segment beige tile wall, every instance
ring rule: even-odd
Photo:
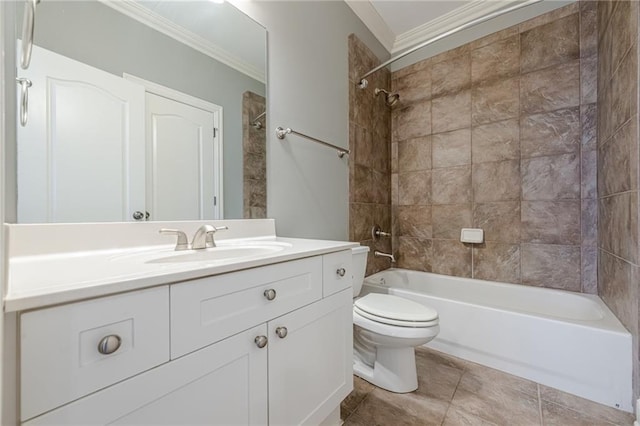
[[[638,32],[639,10],[638,3],[634,1],[598,2],[599,58],[597,65],[598,98],[597,119],[598,126],[597,153],[598,231],[597,235],[599,251],[598,293],[632,334],[634,343],[634,390],[636,399],[640,393],[639,322],[639,289],[640,281],[639,264],[638,191],[639,185],[638,160]]]
[[[266,179],[266,115],[261,118],[262,128],[258,130],[252,125],[252,121],[266,110],[266,98],[248,91],[243,94],[243,216],[248,219],[267,218],[266,207],[267,188]]]
[[[354,35],[349,36],[349,82],[350,90],[349,145],[351,152],[349,159],[350,172],[349,229],[349,239],[371,247],[367,265],[367,276],[391,266],[389,260],[372,256],[374,250],[391,253],[391,239],[383,238],[378,241],[372,240],[371,228],[377,223],[384,231],[391,231],[391,180],[390,171],[391,110],[385,104],[382,96],[374,97],[374,88],[390,89],[390,72],[385,69],[368,78],[369,86],[367,90],[356,89],[356,84],[362,75],[379,64],[379,59]],[[422,167],[419,162],[412,167]],[[418,104],[415,113],[420,113]]]
[[[596,166],[597,23],[595,2],[576,3],[392,73],[392,89],[400,93],[401,102],[392,110],[392,189],[394,248],[400,267],[460,276],[595,293],[597,272],[596,249],[597,206]],[[483,227],[486,243],[474,246],[460,243],[459,236],[462,227]]]

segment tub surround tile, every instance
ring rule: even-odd
[[[486,242],[479,245],[474,245],[473,250],[473,274],[475,279],[514,283],[516,284],[520,282],[520,244],[506,244],[490,242]]]
[[[471,95],[470,91],[466,90],[455,94],[441,97],[432,100],[432,107],[431,111],[432,127],[433,133],[439,133],[469,127],[470,123]]]
[[[484,237],[486,242],[496,242],[518,244],[520,243],[521,224],[521,205],[519,201],[507,201],[504,202],[478,203],[474,204],[473,219],[473,227],[482,228],[484,231]]]
[[[474,84],[514,76],[520,72],[520,43],[518,35],[513,36],[503,39],[471,51],[471,79]]]
[[[403,105],[407,105],[426,100],[431,99],[431,70],[429,66],[420,72],[416,72],[392,79],[392,92],[400,94],[400,101]]]
[[[523,158],[528,158],[579,152],[580,148],[581,127],[580,116],[580,107],[574,107],[572,108],[559,110],[547,113],[537,114],[522,117],[520,123],[521,127],[520,130],[521,154]]]
[[[637,319],[638,305],[636,282],[633,280],[634,276],[634,266],[625,260],[615,256],[602,249],[599,249],[598,264],[598,294],[625,327],[633,333],[638,327]]]
[[[612,33],[613,50],[611,51],[612,57],[612,71],[614,71],[633,44],[637,36],[633,31],[635,26],[632,20],[638,17],[631,14],[631,2],[623,1],[616,5],[611,17],[611,26],[617,30]]]
[[[399,205],[426,205],[431,203],[431,179],[432,181],[431,171],[422,171],[418,172],[401,173],[398,175],[399,197]]]
[[[631,161],[637,149],[636,123],[629,121],[617,132],[613,136],[608,142],[600,146],[599,150],[598,159],[601,163],[600,172],[600,176],[598,180],[598,193],[602,196],[606,196],[631,190],[637,188],[637,162]]]
[[[582,293],[597,294],[597,266],[598,262],[597,257],[597,246],[581,246],[581,269]]]
[[[517,76],[510,79],[475,87],[472,90],[471,102],[472,124],[476,125],[509,119],[518,116],[520,99],[518,95],[520,80]]]
[[[426,59],[396,71],[392,73],[392,78],[395,79],[401,78],[410,74],[424,72],[430,72],[431,67],[433,63],[433,58],[426,58]]]
[[[581,202],[581,244],[584,246],[596,246],[598,242],[597,240],[598,214],[598,201],[594,199],[583,199]]]
[[[582,151],[581,156],[581,198],[586,199],[593,199],[597,198],[597,153],[596,149],[591,151]]]
[[[471,138],[472,142],[471,147],[473,163],[495,162],[505,160],[520,159],[520,132],[519,121],[515,118],[473,127]]]
[[[580,53],[581,57],[588,57],[598,53],[597,51],[598,45],[598,32],[597,27],[598,23],[597,10],[597,1],[580,1]]]
[[[581,204],[580,200],[570,200],[566,201],[523,201],[521,207],[522,216],[521,231],[521,242],[526,243],[559,244],[570,244],[577,245],[581,244],[581,231],[580,227],[581,209]]]
[[[432,178],[432,204],[459,204],[471,202],[471,166],[460,166],[447,168],[435,169],[431,172]]]
[[[432,154],[433,168],[437,168],[450,167],[471,164],[471,130],[467,128],[449,132],[436,134],[432,135]]]
[[[498,162],[475,164],[473,166],[473,176],[472,180],[473,190],[474,202],[479,203],[486,202],[516,200],[520,199],[520,161],[514,160],[507,160]]]
[[[400,206],[396,207],[397,222],[398,224],[396,228],[398,236],[406,236],[420,238],[432,238],[432,206],[424,206],[414,205],[412,206]],[[369,233],[371,230],[369,226],[369,228]]]
[[[580,84],[579,80],[580,60],[574,60],[560,65],[523,75],[520,82],[520,90],[521,112],[524,114],[531,114],[548,111],[552,111],[564,108],[578,106],[580,102]]]
[[[598,226],[599,244],[601,248],[634,264],[638,264],[638,191],[633,191],[615,195],[599,199],[598,214]]]
[[[459,239],[460,235],[460,229],[471,227],[472,221],[471,204],[454,204],[452,205],[433,205],[432,210],[433,238],[444,239]]]
[[[431,135],[431,127],[432,105],[431,101],[422,101],[400,108],[394,108],[392,112],[393,122],[393,132],[395,141],[399,141]]]
[[[411,237],[398,237],[398,246],[396,255],[397,259],[397,267],[414,270],[428,272],[432,270],[432,258],[433,250],[432,246],[433,240],[429,239],[422,239]]]
[[[562,391],[543,385],[539,385],[540,389],[540,397],[543,402],[552,403],[562,407],[571,409],[591,418],[591,422],[598,421],[606,421],[614,424],[627,425],[632,424],[634,419],[632,414],[602,405]]]
[[[581,269],[581,253],[580,246],[553,245],[533,244],[522,244],[521,249],[521,265],[522,283],[528,285],[548,287],[572,291],[580,291],[581,287],[580,275]]]
[[[596,55],[585,58],[582,58],[580,62],[580,77],[581,103],[584,104],[593,103],[597,101],[597,90],[598,86],[597,81],[597,71],[598,67]]]
[[[520,68],[523,73],[530,72],[576,59],[580,57],[580,37],[579,16],[578,12],[536,27],[524,32],[520,34],[521,51],[521,57]]]
[[[392,205],[398,206],[400,204],[399,201],[399,177],[398,173],[392,173],[390,178],[391,192],[391,201]]]
[[[604,115],[606,119],[603,127],[606,132],[601,135],[606,140],[608,136],[613,134],[622,125],[630,119],[636,107],[636,97],[637,81],[635,81],[638,67],[636,56],[631,53],[634,51],[629,51],[620,64],[610,84],[609,95],[610,105],[604,104]]]
[[[440,274],[471,278],[472,274],[472,268],[471,263],[472,255],[471,246],[463,244],[457,240],[443,240],[433,239],[432,266],[432,272]]]
[[[576,154],[561,155],[535,158],[522,160],[522,200],[543,200],[576,199],[580,199],[580,157]]]
[[[428,170],[432,168],[432,137],[429,136],[403,141],[397,143],[398,151],[398,170],[401,172]]]
[[[469,88],[471,81],[471,59],[469,54],[465,54],[436,63],[432,67],[431,73],[432,87],[432,97],[437,97],[455,93]]]
[[[349,238],[353,241],[359,241],[366,240],[371,238],[370,233],[371,224],[374,223],[375,209],[375,205],[368,203],[350,203],[350,230],[352,234]]]
[[[517,26],[514,26],[498,31],[470,42],[469,46],[473,54],[473,51],[505,39],[511,37],[517,36],[519,34],[519,30]]]
[[[548,23],[565,17],[579,12],[580,9],[579,2],[575,2],[561,8],[559,8],[547,13],[531,19],[519,24],[519,31],[524,32]]]
[[[398,153],[398,149],[399,143],[397,142],[393,142],[390,146],[391,151],[390,154],[390,162],[391,160],[390,169],[391,173],[396,173],[397,175],[399,168]]]
[[[582,149],[587,150],[595,150],[597,147],[597,131],[596,133],[597,125],[597,106],[596,102],[591,104],[581,106],[581,141]]]

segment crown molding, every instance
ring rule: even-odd
[[[460,25],[520,2],[515,0],[490,1],[482,0],[473,0],[468,4],[460,7],[448,13],[397,36],[394,41],[391,53],[396,53],[405,49],[416,45],[433,37],[435,37]]]
[[[241,59],[226,50],[214,45],[213,43],[198,35],[141,6],[134,1],[130,0],[113,1],[107,0],[98,0],[105,5],[119,12],[196,50],[262,83],[266,83],[265,72],[257,67]]]
[[[387,51],[391,52],[396,40],[396,36],[379,14],[370,1],[354,0],[345,0],[345,2],[367,27],[384,47]]]

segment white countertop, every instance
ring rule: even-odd
[[[168,256],[181,253],[174,251],[175,243],[138,245],[124,244],[124,248],[100,247],[94,240],[90,249],[73,251],[71,247],[61,252],[39,248],[30,252],[25,241],[15,242],[16,238],[31,234],[47,239],[41,234],[50,230],[42,228],[37,232],[25,225],[7,225],[9,235],[8,287],[4,301],[4,310],[8,312],[37,308],[149,287],[220,274],[349,249],[359,244],[351,242],[276,237],[269,227],[254,237],[217,239],[219,247],[239,245],[261,244],[279,246],[278,250],[264,254],[231,259],[212,260],[193,262],[172,262],[164,263],[149,261],[159,256]],[[163,224],[146,225],[153,233],[154,243],[158,242],[155,233]],[[48,228],[53,231],[67,230],[72,225],[55,225]],[[112,225],[108,231],[112,233],[121,229]],[[72,230],[80,234],[89,230],[85,228]],[[220,222],[208,221],[217,226],[231,221]],[[17,247],[11,250],[12,239]],[[231,232],[227,236],[236,236],[240,234]],[[39,228],[47,225],[32,225]],[[128,223],[126,229],[130,231],[131,227]]]

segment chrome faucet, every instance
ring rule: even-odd
[[[202,225],[196,232],[194,236],[191,244],[191,248],[195,250],[216,247],[214,239],[214,234],[218,231],[222,230],[226,230],[229,228],[227,226],[215,227],[211,225]]]
[[[374,256],[377,257],[384,257],[389,258],[392,264],[396,264],[396,260],[393,254],[389,254],[378,251],[374,251]]]
[[[186,235],[183,231],[175,229],[166,229],[164,228],[159,230],[159,233],[165,235],[177,235],[177,241],[175,249],[176,251],[189,250],[190,246]]]

